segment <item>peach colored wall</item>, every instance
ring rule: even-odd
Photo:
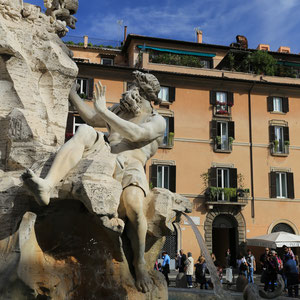
[[[159,149],[157,153],[152,159],[167,160],[174,160],[176,164],[177,176],[176,188],[178,193],[187,194],[194,207],[192,216],[200,217],[199,231],[204,235],[204,224],[207,212],[203,197],[194,198],[198,195],[202,196],[204,187],[200,176],[210,168],[212,163],[234,164],[238,172],[244,175],[244,188],[250,188],[250,158],[248,108],[248,95],[238,82],[231,83],[231,87],[225,83],[209,83],[217,89],[234,91],[234,105],[232,109],[232,119],[235,123],[235,138],[232,153],[215,153],[210,142],[210,122],[212,118],[212,111],[209,101],[209,87],[199,81],[199,86],[191,85],[184,78],[176,83],[176,101],[170,105],[170,110],[174,112],[175,128],[175,141],[173,149]],[[298,171],[300,167],[300,143],[297,139],[300,134],[299,118],[300,104],[299,98],[289,97],[289,112],[285,114],[273,114],[267,111],[267,96],[274,93],[275,88],[266,85],[251,95],[252,109],[253,162],[254,170],[255,214],[255,218],[251,219],[251,200],[241,212],[246,221],[247,237],[266,234],[271,224],[277,220],[284,219],[290,220],[296,227],[300,228],[300,220],[298,214],[300,207],[300,187],[296,184],[300,178]],[[296,200],[286,199],[282,200],[276,199],[269,200],[269,177],[270,167],[290,168],[294,174],[295,192]],[[268,120],[283,120],[288,121],[291,145],[289,157],[274,157],[270,155]],[[191,251],[195,260],[200,253],[197,242],[189,225],[184,225],[182,221],[182,246],[185,252]],[[107,101],[118,102],[124,88],[124,82],[120,80],[109,80],[101,78],[102,84],[107,86]],[[254,78],[260,80],[259,76],[229,72],[225,74],[229,76],[240,77],[246,79]],[[130,48],[132,54],[129,58],[130,64],[133,64],[137,54],[134,45]],[[295,81],[299,85],[299,79],[290,79],[272,78],[273,81]],[[205,72],[213,72],[221,76],[222,72],[201,69]],[[160,70],[166,70],[173,67],[159,66]],[[147,164],[146,171],[148,177],[150,160]],[[290,96],[287,91],[281,96]],[[154,69],[154,63],[147,66]],[[283,92],[280,86],[277,90]]]

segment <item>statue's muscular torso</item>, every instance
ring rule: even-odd
[[[111,148],[111,152],[115,154],[120,154],[131,160],[136,160],[140,161],[143,166],[146,164],[147,160],[153,156],[156,152],[163,139],[163,132],[160,136],[153,140],[140,142],[132,142],[127,139],[123,138],[120,134],[108,126],[109,134],[108,140],[109,140]],[[129,121],[135,124],[143,124],[147,122],[157,122],[159,118],[164,118],[155,112],[150,114],[142,113],[137,116],[133,116],[132,113],[124,112],[118,109],[118,107],[115,107],[111,110],[115,113],[121,118],[125,120]]]

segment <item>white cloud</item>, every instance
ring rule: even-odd
[[[297,40],[300,34],[298,29],[299,23],[297,12],[300,4],[298,0],[206,0],[199,1],[195,0],[183,2],[169,0],[167,1],[161,0],[160,4],[153,2],[147,6],[137,6],[133,8],[127,7],[115,9],[108,13],[94,13],[87,17],[85,21],[89,35],[104,39],[115,40],[121,40],[123,37],[123,29],[117,24],[117,20],[124,19],[124,25],[128,25],[128,33],[190,41],[195,41],[195,35],[194,28],[199,27],[203,32],[203,36],[204,42],[208,43],[228,45],[235,40],[235,36],[239,34],[245,35],[248,38],[250,47],[255,48],[260,43],[270,43],[272,50],[276,50],[281,45],[291,46],[295,52],[300,50],[297,44]]]

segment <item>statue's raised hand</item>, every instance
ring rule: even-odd
[[[107,110],[106,103],[105,95],[106,91],[106,86],[102,86],[101,82],[99,81],[96,85],[96,92],[94,92],[94,105],[95,109],[99,112],[102,113]]]

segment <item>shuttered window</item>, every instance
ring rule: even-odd
[[[271,172],[270,175],[270,197],[273,198],[287,198],[294,199],[294,184],[293,173],[289,172]]]
[[[270,96],[268,97],[267,98],[267,111],[272,112],[280,112],[287,113],[289,110],[289,101],[287,97],[280,97],[274,96]]]
[[[150,183],[151,181],[153,187],[157,187],[169,189],[172,192],[176,192],[176,166],[172,165],[154,164],[150,166]]]
[[[161,89],[158,95],[158,99],[159,97],[162,101],[163,102],[169,102],[171,103],[175,101],[175,95],[176,91],[175,87],[167,86],[161,86]]]

